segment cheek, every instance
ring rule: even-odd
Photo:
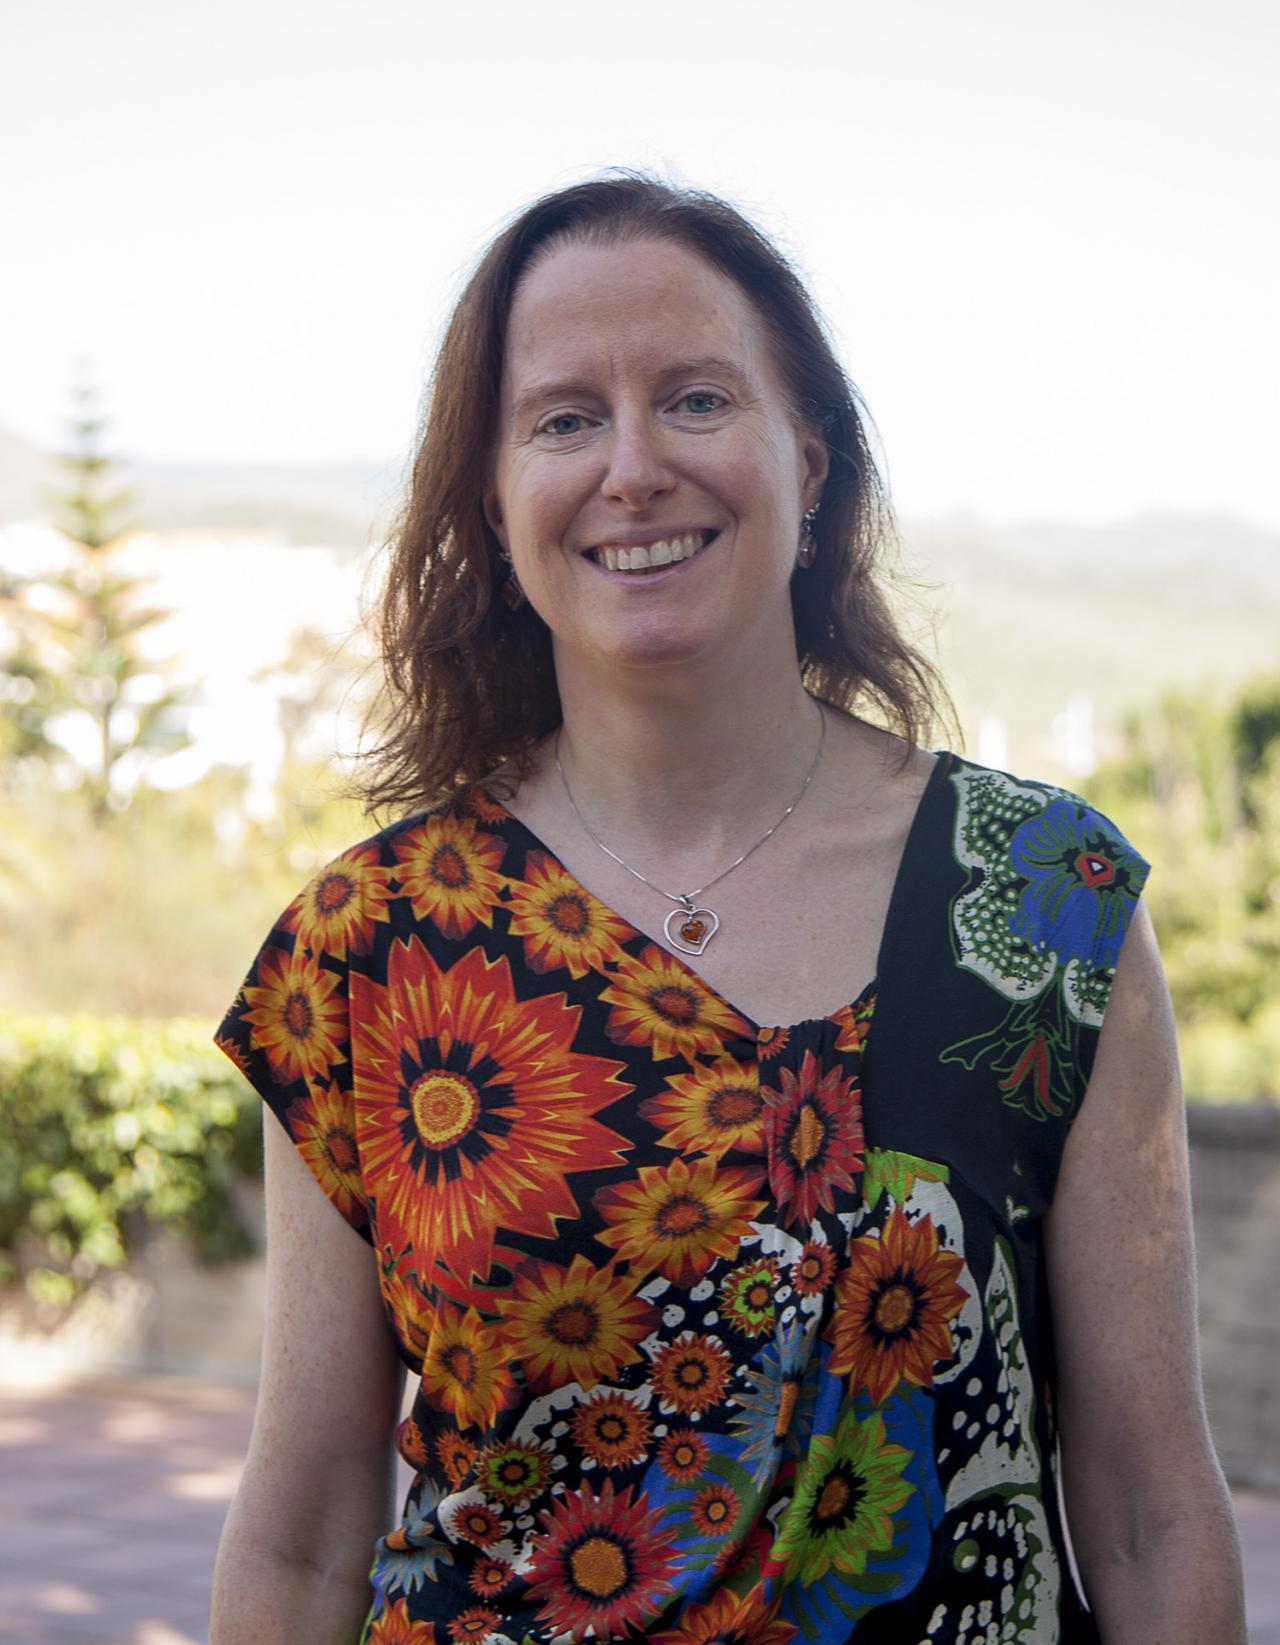
[[[508,528],[516,535],[515,547],[530,546],[562,534],[576,511],[579,488],[574,486],[570,463],[562,461],[540,470],[533,468],[513,477],[503,489],[502,497]]]

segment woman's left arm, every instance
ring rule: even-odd
[[[1141,902],[1120,958],[1086,1099],[1070,1136],[1046,1230],[1048,1271],[1057,1344],[1063,1481],[1070,1530],[1086,1594],[1107,1645],[1246,1645],[1241,1567],[1230,1497],[1209,1438],[1200,1379],[1186,1130],[1172,1013],[1149,915]]]

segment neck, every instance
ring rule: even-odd
[[[618,670],[588,679],[572,668],[557,668],[564,722],[560,736],[560,757],[570,793],[588,827],[607,846],[640,869],[659,861],[694,876],[713,872],[756,841],[795,800],[818,752],[822,711],[804,689],[793,654],[789,670],[743,669],[739,679],[681,668],[678,680],[649,669],[641,681]],[[543,766],[545,783],[561,786],[550,748]]]

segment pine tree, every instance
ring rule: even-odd
[[[87,717],[94,729],[94,757],[78,770],[98,821],[127,804],[131,779],[151,760],[189,745],[181,711],[186,697],[165,684],[163,667],[141,651],[138,637],[169,614],[141,602],[148,579],[131,573],[125,566],[123,521],[134,497],[117,482],[117,466],[103,446],[107,421],[98,410],[96,390],[82,380],[74,387],[69,448],[56,459],[68,476],[67,488],[53,497],[68,544],[68,562],[56,573],[11,581],[2,591],[12,640],[0,661],[0,714],[6,733],[0,757],[36,759],[46,767],[75,768],[57,732]]]

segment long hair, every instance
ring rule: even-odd
[[[513,611],[498,595],[507,571],[482,509],[495,444],[508,317],[516,287],[535,259],[566,243],[661,239],[699,256],[740,287],[764,325],[797,423],[822,431],[829,449],[829,469],[814,527],[817,560],[792,578],[791,599],[803,684],[814,696],[847,713],[868,711],[903,738],[908,753],[949,702],[934,666],[905,639],[886,598],[883,558],[894,537],[890,508],[867,439],[860,397],[836,358],[812,299],[784,255],[736,209],[712,194],[680,188],[645,175],[621,172],[548,194],[520,213],[486,249],[454,308],[436,362],[405,499],[387,542],[389,558],[376,615],[385,685],[378,742],[361,755],[368,772],[358,785],[369,810],[438,804],[510,759],[518,779],[528,772],[532,750],[562,719],[549,629],[528,603]]]

